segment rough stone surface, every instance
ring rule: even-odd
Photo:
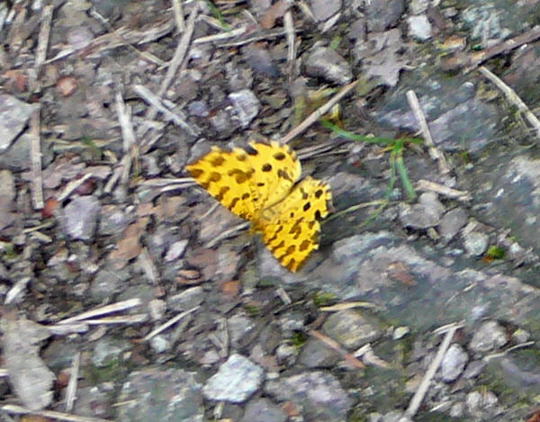
[[[309,54],[305,62],[305,66],[306,74],[313,77],[320,77],[326,79],[327,81],[339,84],[346,84],[352,80],[352,72],[349,63],[333,49],[325,47],[315,47]]]
[[[86,240],[92,239],[95,233],[100,207],[100,203],[98,199],[92,196],[81,196],[75,198],[64,208],[63,217],[63,223],[66,234],[73,239]]]
[[[209,400],[220,401],[224,401],[234,403],[241,403],[248,399],[260,386],[264,376],[264,372],[262,368],[252,362],[247,358],[238,354],[232,354],[226,362],[221,365],[217,373],[208,380],[203,389],[204,396]]]
[[[340,0],[333,1],[321,0],[311,0],[310,3],[311,9],[316,20],[320,22],[327,20],[338,12],[339,12],[342,6],[342,1]]]
[[[34,109],[32,105],[25,103],[10,95],[2,94],[0,97],[0,154],[7,150],[13,141],[20,133],[22,131]]]
[[[241,422],[283,422],[287,421],[287,416],[281,408],[266,398],[261,398],[249,402],[246,408],[244,415],[240,421]]]
[[[409,35],[413,38],[419,41],[426,41],[432,37],[432,31],[431,24],[428,19],[426,15],[420,15],[416,16],[411,16],[407,18],[407,22],[409,31]]]
[[[347,414],[352,405],[352,401],[334,376],[329,373],[321,371],[307,372],[273,381],[269,381],[265,388],[268,393],[281,401],[290,401],[296,404],[298,407],[303,408],[303,412],[306,422],[345,422],[347,419]]]
[[[118,407],[118,422],[144,422],[153,421],[174,422],[181,421],[204,422],[204,410],[200,384],[196,381],[192,373],[177,369],[157,369],[152,368],[131,373],[128,379],[123,386],[119,398],[123,405]]]
[[[403,0],[373,0],[367,3],[367,7],[366,12],[367,16],[368,30],[375,32],[381,32],[396,25],[405,9],[405,4]]]
[[[478,232],[474,231],[463,235],[463,243],[466,250],[468,254],[475,256],[479,256],[483,254],[487,249],[489,245],[489,237],[486,233]]]
[[[467,222],[468,216],[467,212],[462,208],[454,208],[444,214],[440,221],[438,228],[439,233],[445,241],[449,241],[454,238],[461,228],[464,227]]]
[[[442,379],[446,382],[450,382],[454,381],[461,375],[468,360],[468,355],[462,347],[454,343],[450,347],[447,351],[441,363],[441,375]]]
[[[378,338],[382,333],[381,329],[374,322],[369,320],[357,312],[352,310],[344,310],[335,313],[329,317],[323,326],[323,331],[329,336],[347,348],[353,350]]]
[[[409,227],[417,229],[425,229],[436,226],[440,223],[441,216],[444,211],[444,207],[434,192],[426,192],[420,195],[418,203],[414,205],[405,204],[401,207],[400,214],[400,219],[403,225]]]
[[[469,348],[475,352],[486,352],[497,349],[505,345],[508,341],[504,328],[495,321],[487,321],[481,325],[475,333],[469,344]]]

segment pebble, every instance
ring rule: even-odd
[[[26,103],[19,100],[13,96],[5,94],[0,95],[0,154],[7,150],[15,139],[21,132],[24,128],[34,109],[32,105]]]
[[[167,307],[172,310],[176,312],[182,312],[191,309],[196,306],[200,305],[203,301],[205,297],[205,293],[203,287],[199,286],[195,286],[187,289],[177,294],[172,296],[167,299]]]
[[[97,224],[97,220],[100,210],[100,203],[98,199],[92,196],[81,196],[73,199],[63,210],[63,224],[65,233],[73,239],[85,240],[89,240],[93,238]]]
[[[289,401],[303,408],[303,415],[306,421],[329,422],[343,422],[347,421],[347,414],[352,406],[352,400],[341,386],[336,377],[328,372],[324,371],[313,371],[290,376],[267,382],[265,388],[266,392],[280,401]]]
[[[444,211],[444,207],[434,192],[426,192],[420,195],[418,203],[413,205],[403,204],[400,209],[400,220],[404,226],[416,229],[425,229],[436,226],[440,223],[441,216]]]
[[[398,22],[405,9],[405,4],[403,0],[372,0],[366,3],[366,11],[368,30],[371,32],[382,32],[396,25]]]
[[[468,215],[466,211],[462,208],[455,208],[445,213],[441,219],[438,228],[439,233],[446,242],[450,241],[459,231],[466,224],[468,219]]]
[[[454,343],[450,346],[445,355],[441,364],[441,373],[442,379],[446,382],[453,382],[460,376],[463,371],[468,360],[468,356],[464,349],[459,345]]]
[[[247,358],[238,354],[232,354],[226,362],[221,365],[217,373],[210,378],[204,386],[203,391],[204,396],[209,400],[218,401],[224,401],[234,403],[241,403],[247,400],[260,386],[264,377],[264,370]]]
[[[323,326],[323,331],[333,339],[337,341],[345,347],[349,349],[355,349],[375,340],[382,335],[381,329],[371,321],[366,318],[354,310],[344,310],[335,313],[329,317]]]
[[[504,328],[495,321],[488,321],[483,323],[475,333],[469,344],[470,349],[475,352],[488,352],[499,348],[503,346],[508,342]]]
[[[342,6],[342,0],[327,1],[329,0],[311,0],[310,2],[311,10],[316,20],[319,22],[325,21],[334,15],[339,12]]]
[[[409,33],[410,36],[418,41],[426,41],[431,38],[432,34],[432,29],[431,24],[428,19],[426,15],[420,15],[416,16],[411,16],[407,18],[407,21]]]
[[[183,421],[202,422],[206,420],[204,416],[203,398],[201,392],[201,386],[196,380],[192,373],[179,369],[152,368],[134,372],[129,375],[128,379],[123,385],[118,400],[123,405],[118,407],[117,422],[146,422],[150,421],[169,422]]]
[[[486,233],[478,232],[471,232],[463,235],[463,240],[464,246],[468,254],[474,256],[479,256],[483,254],[487,250],[489,243],[489,237]]]
[[[247,88],[239,91],[230,93],[228,97],[231,102],[233,107],[232,114],[233,120],[237,120],[242,128],[247,128],[253,119],[256,117],[260,110],[261,106],[260,102],[253,92]]]
[[[110,337],[104,337],[95,344],[91,360],[94,366],[101,368],[109,366],[117,363],[123,361],[122,354],[132,347],[128,340],[124,340]]]
[[[483,419],[488,415],[488,411],[496,406],[498,402],[497,396],[493,392],[489,391],[482,392],[476,391],[467,394],[466,401],[466,405],[468,410],[473,416],[482,417],[482,420],[487,420],[489,419]]]
[[[308,76],[322,78],[330,82],[338,84],[348,84],[352,79],[352,71],[348,62],[334,50],[330,48],[315,45],[310,52],[305,62],[305,71]]]
[[[251,401],[247,406],[244,415],[240,421],[241,422],[283,422],[287,421],[287,416],[281,408],[266,398],[262,398]]]

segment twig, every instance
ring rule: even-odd
[[[216,34],[197,38],[193,42],[193,44],[200,44],[212,42],[220,41],[242,35],[247,32],[247,26],[243,26],[233,30]]]
[[[485,67],[481,66],[478,70],[488,79],[500,89],[508,101],[513,104],[517,108],[519,112],[523,113],[525,118],[534,129],[536,132],[537,142],[540,142],[540,121],[512,88],[505,83],[498,77]]]
[[[442,185],[441,184],[423,179],[420,179],[416,184],[416,189],[423,191],[432,191],[450,198],[457,199],[463,201],[471,201],[471,196],[469,192],[455,189]]]
[[[20,406],[9,404],[0,406],[0,409],[5,412],[10,413],[21,415],[31,414],[51,419],[56,420],[71,422],[114,422],[108,419],[88,417],[79,416],[61,412],[44,410],[40,411],[34,411]]]
[[[408,408],[405,413],[406,416],[412,417],[416,414],[425,395],[429,387],[431,381],[439,367],[443,359],[445,354],[449,347],[455,333],[462,325],[460,324],[451,324],[443,340],[435,357],[428,368],[420,385],[412,398]]]
[[[141,299],[137,298],[131,299],[104,306],[90,311],[85,312],[58,322],[57,324],[68,324],[81,321],[95,317],[107,314],[121,311],[129,309],[138,306],[142,303]]]
[[[20,294],[26,287],[32,278],[28,277],[23,277],[17,281],[11,289],[7,292],[5,302],[6,305],[12,303]]]
[[[286,34],[287,45],[288,51],[287,55],[288,71],[288,75],[291,80],[294,76],[296,53],[297,50],[294,23],[292,13],[290,9],[285,13],[283,22]]]
[[[68,198],[71,194],[74,191],[80,186],[88,179],[92,177],[93,175],[92,173],[88,173],[86,174],[80,178],[72,181],[68,183],[60,194],[57,199],[60,203],[61,202]]]
[[[188,19],[186,27],[179,42],[175,52],[167,70],[166,75],[161,84],[158,93],[161,98],[165,94],[175,76],[177,71],[184,59],[191,41],[194,30],[195,22],[199,9],[198,2],[193,9]]]
[[[72,410],[74,403],[76,399],[76,394],[78,383],[78,379],[80,360],[80,352],[77,352],[73,358],[73,359],[70,371],[70,376],[66,390],[66,411],[69,412]]]
[[[41,25],[38,37],[38,43],[36,49],[33,78],[36,80],[31,81],[30,84],[32,91],[39,91],[39,87],[37,82],[42,66],[46,59],[51,27],[52,15],[54,9],[54,5],[48,5],[43,8],[41,18]]]
[[[169,327],[173,325],[189,314],[197,310],[201,306],[197,306],[190,309],[175,316],[165,323],[161,325],[149,333],[148,335],[144,337],[142,341],[147,341],[149,340]]]
[[[322,116],[326,113],[338,102],[353,89],[359,83],[358,79],[357,81],[352,82],[344,87],[326,103],[320,107],[308,116],[303,122],[293,129],[281,139],[281,143],[287,143],[297,136],[304,132]]]
[[[36,104],[36,108],[32,113],[30,125],[31,125],[30,134],[31,132],[31,154],[32,176],[32,182],[31,186],[32,196],[32,200],[34,209],[42,209],[44,206],[42,180],[41,145],[40,128],[41,123],[40,120],[40,106]]]
[[[435,145],[432,138],[427,121],[415,92],[409,89],[406,94],[409,104],[419,124],[421,132],[425,140],[431,158],[437,161],[440,174],[445,175],[449,173],[450,169],[444,155]]]
[[[159,273],[156,266],[151,257],[146,247],[144,247],[138,257],[137,262],[141,268],[143,272],[147,277],[153,285],[157,285],[159,282]]]
[[[354,302],[344,302],[333,305],[320,307],[319,310],[322,312],[334,312],[343,310],[360,308],[371,309],[379,309],[381,306],[368,302],[356,301]]]
[[[116,92],[116,109],[118,116],[118,120],[121,128],[121,132],[123,140],[123,149],[125,154],[121,161],[121,165],[119,167],[122,169],[120,175],[120,182],[125,192],[126,191],[133,162],[136,161],[138,154],[137,144],[131,120],[131,108],[125,104],[120,92]]]
[[[176,26],[179,33],[184,32],[185,28],[185,23],[182,2],[182,0],[172,0],[174,14]]]
[[[133,88],[136,93],[140,96],[149,104],[155,109],[163,114],[166,120],[171,121],[180,127],[186,130],[189,134],[193,136],[197,136],[200,130],[197,126],[193,126],[187,123],[185,117],[179,114],[171,112],[163,103],[160,97],[149,90],[149,89],[142,85],[134,85]]]
[[[356,368],[361,369],[365,368],[365,365],[355,357],[355,356],[343,349],[339,343],[327,336],[323,334],[317,330],[309,330],[308,334],[317,339],[321,341],[333,350],[340,354],[344,358],[347,363]]]

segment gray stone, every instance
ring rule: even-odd
[[[281,408],[266,398],[262,398],[251,401],[247,406],[244,415],[241,420],[241,422],[285,422],[288,418],[287,416]]]
[[[93,238],[97,224],[97,220],[100,210],[100,203],[98,199],[92,196],[81,196],[73,199],[63,210],[63,224],[65,233],[73,239],[85,240],[89,240]]]
[[[333,339],[337,341],[345,347],[349,349],[355,349],[376,339],[382,335],[382,331],[374,322],[369,320],[360,314],[353,310],[344,310],[335,313],[329,317],[323,326],[323,331]]]
[[[241,403],[247,400],[260,386],[264,377],[264,370],[244,356],[237,354],[232,354],[226,362],[221,365],[217,373],[208,380],[203,389],[204,396],[209,400],[220,401],[224,401],[234,403]]]
[[[181,312],[186,311],[196,306],[200,305],[203,301],[205,297],[205,293],[203,287],[199,286],[194,286],[196,287],[189,288],[167,299],[167,304],[170,309],[177,312]]]
[[[480,326],[473,336],[468,347],[475,352],[486,352],[497,349],[505,345],[508,341],[504,328],[495,321],[487,321]]]
[[[414,205],[403,204],[400,209],[400,220],[404,226],[416,229],[426,229],[430,227],[433,227],[439,224],[441,216],[444,211],[444,207],[434,192],[426,192],[420,195],[418,203]]]
[[[130,218],[126,214],[123,209],[116,205],[106,205],[101,208],[98,229],[99,234],[106,235],[119,235],[127,227],[130,222]]]
[[[230,93],[228,97],[233,106],[232,114],[232,118],[238,122],[242,128],[247,128],[251,122],[257,115],[259,112],[261,105],[258,99],[252,91],[248,89],[244,89],[239,91]]]
[[[423,13],[428,9],[430,2],[430,0],[411,0],[409,3],[409,9],[412,14],[417,15]]]
[[[352,405],[352,400],[343,389],[337,379],[330,373],[323,371],[315,371],[313,372],[305,372],[300,374],[282,378],[275,381],[267,381],[265,388],[266,392],[280,401],[290,401],[297,405],[299,408],[303,408],[303,416],[305,421],[330,422],[345,422],[347,419],[347,414]]]
[[[468,360],[468,355],[462,347],[455,343],[450,346],[445,355],[441,363],[441,373],[442,379],[446,382],[450,382],[454,381],[461,375]]]
[[[97,342],[94,348],[91,360],[94,366],[99,367],[106,367],[117,363],[123,361],[123,353],[132,348],[132,345],[126,340],[109,337],[104,337]]]
[[[97,272],[91,284],[90,291],[90,295],[95,301],[100,302],[105,299],[109,298],[113,295],[121,291],[126,282],[131,279],[131,272],[126,268],[119,270],[115,270],[104,268]]]
[[[314,339],[309,339],[304,345],[299,356],[298,362],[303,365],[309,368],[330,368],[337,364],[341,360],[341,356],[321,341]]]
[[[478,232],[474,231],[463,235],[463,243],[467,253],[473,256],[479,256],[483,254],[487,250],[489,243],[489,237],[486,233]]]
[[[480,375],[482,371],[486,366],[486,362],[485,362],[481,360],[477,360],[469,363],[465,369],[464,374],[463,372],[463,377],[469,379],[475,378]]]
[[[366,10],[368,29],[371,32],[381,32],[396,25],[405,9],[405,5],[403,0],[371,0],[370,2],[366,2]]]
[[[96,386],[87,386],[79,387],[77,391],[77,399],[76,399],[73,411],[78,416],[109,419],[113,416],[112,403],[112,397],[114,390],[113,386],[101,385]]]
[[[428,19],[426,15],[420,15],[416,16],[411,16],[407,18],[409,36],[419,41],[426,41],[431,38],[432,34],[432,29],[431,24]]]
[[[254,329],[255,325],[252,319],[239,313],[234,315],[227,320],[227,325],[229,332],[231,344],[234,348],[238,348],[249,333]]]
[[[13,141],[21,132],[24,128],[35,107],[19,100],[15,97],[7,94],[2,94],[0,97],[0,154],[6,151],[10,146]]]
[[[468,215],[467,211],[462,208],[455,208],[445,213],[441,219],[438,228],[439,233],[445,241],[450,241],[459,231],[467,223]]]
[[[341,0],[330,1],[326,0],[311,0],[310,3],[311,9],[316,20],[319,22],[325,21],[340,11],[342,4]]]
[[[493,412],[498,403],[497,396],[493,392],[489,391],[482,392],[474,391],[466,395],[466,403],[467,409],[471,415],[478,417],[482,417],[482,421],[486,417]]]
[[[169,422],[185,421],[194,422],[201,422],[205,421],[204,414],[203,399],[200,385],[195,379],[193,374],[180,369],[170,369],[153,368],[131,373],[127,380],[123,385],[118,401],[122,403],[118,408],[117,421],[122,422],[146,422],[150,421]]]
[[[333,49],[316,45],[309,53],[307,58],[305,61],[305,70],[306,74],[312,77],[320,77],[330,82],[341,84],[349,83],[352,79],[352,71],[349,63]]]
[[[168,337],[164,335],[160,335],[158,334],[151,338],[150,343],[150,345],[154,351],[154,352],[158,354],[163,353],[167,351],[171,348],[172,344]]]

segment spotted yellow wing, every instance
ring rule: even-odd
[[[254,223],[254,228],[262,233],[264,243],[278,261],[290,271],[295,272],[302,266],[312,251],[319,248],[320,220],[328,215],[331,198],[331,193],[328,183],[308,177],[298,183],[282,201],[273,205],[262,212],[260,220]]]
[[[295,153],[287,146],[274,141],[269,144],[258,142],[250,142],[248,149],[236,148],[229,150],[213,147],[211,151],[200,159],[186,167],[195,180],[223,205],[235,214],[252,222],[259,220],[262,211],[283,200],[288,194],[295,182],[299,179],[301,172],[301,165]]]

